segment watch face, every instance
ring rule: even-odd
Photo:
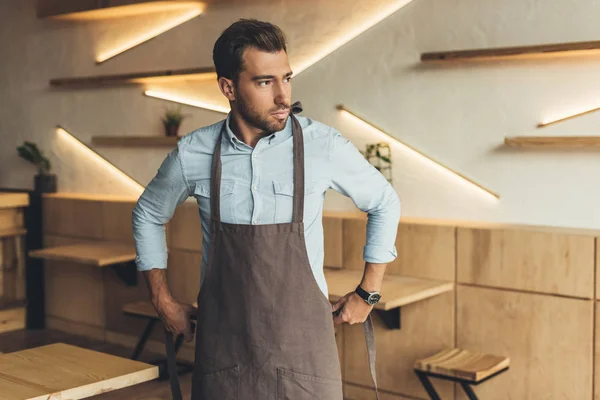
[[[379,301],[381,297],[379,294],[371,294],[367,300],[368,304],[373,305],[379,302]]]

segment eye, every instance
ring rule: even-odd
[[[290,77],[286,77],[284,80],[284,82],[289,83],[292,79],[291,75]]]
[[[259,86],[264,87],[268,86],[269,83],[270,85],[270,81],[259,81],[258,84]]]

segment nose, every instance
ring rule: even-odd
[[[280,81],[276,86],[275,84],[274,103],[277,105],[284,105],[288,108],[290,107],[291,95],[291,89],[289,84],[285,84]]]

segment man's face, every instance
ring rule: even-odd
[[[235,100],[231,103],[249,125],[268,133],[279,131],[284,128],[290,111],[291,99],[291,77],[292,73],[289,63],[287,54],[284,50],[274,53],[265,52],[252,47],[245,50],[243,56],[243,70],[240,74],[235,85]]]

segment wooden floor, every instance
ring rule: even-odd
[[[70,344],[123,357],[130,357],[132,349],[83,337],[70,335],[61,332],[48,330],[17,331],[0,334],[0,352],[7,353],[59,342]],[[141,399],[150,400],[172,400],[168,379],[163,381],[156,380],[93,397],[89,399],[106,400],[137,400]],[[191,381],[191,372],[180,376],[181,387],[184,399],[190,399]],[[148,362],[162,356],[149,353],[142,355],[140,361]]]

